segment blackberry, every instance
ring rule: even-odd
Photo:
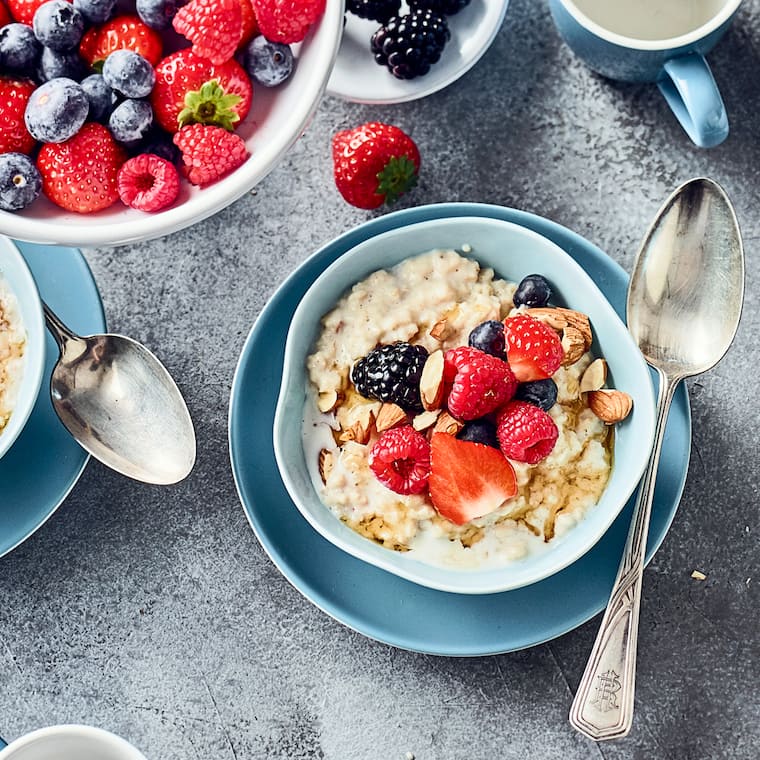
[[[531,274],[522,279],[517,288],[513,297],[513,303],[516,308],[522,305],[532,308],[545,306],[551,298],[552,294],[551,286],[543,276],[536,274]]]
[[[469,333],[468,344],[472,347],[499,358],[506,361],[505,339],[504,326],[502,322],[493,320],[488,320],[478,325]]]
[[[515,394],[515,399],[523,400],[547,412],[556,403],[558,390],[556,384],[552,378],[539,380],[522,383],[519,385]]]
[[[427,74],[431,66],[438,61],[444,48],[450,37],[450,33],[445,18],[428,10],[416,10],[406,15],[394,17],[385,25],[376,31],[371,40],[371,50],[377,63],[387,67],[394,76],[400,79],[410,79]]]
[[[396,404],[406,411],[419,412],[423,409],[420,396],[419,384],[421,375],[428,353],[424,347],[399,341],[395,343],[379,346],[354,364],[351,371],[351,379],[357,390],[362,396]]]
[[[427,9],[440,15],[452,15],[457,13],[469,4],[471,0],[407,0],[409,6],[411,10],[423,9]]]
[[[386,24],[390,19],[399,14],[401,4],[401,0],[347,0],[346,5],[346,10],[359,17],[380,22],[382,24]]]
[[[484,418],[480,418],[472,421],[467,421],[456,437],[461,440],[483,444],[498,449],[499,445],[497,437],[496,426],[494,423]]]

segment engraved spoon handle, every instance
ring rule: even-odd
[[[610,599],[570,712],[570,723],[577,730],[596,741],[623,737],[630,731],[633,715],[637,640],[642,578],[647,537],[656,476],[669,409],[680,378],[673,379],[658,369],[659,385],[654,445],[634,509],[631,526]]]

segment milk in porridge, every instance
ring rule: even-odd
[[[0,436],[9,422],[14,407],[24,369],[24,356],[26,337],[25,331],[21,320],[15,296],[0,273]]]

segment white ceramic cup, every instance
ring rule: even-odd
[[[105,730],[85,725],[59,725],[36,730],[17,739],[0,750],[0,760],[146,760],[143,754],[125,740]],[[4,746],[0,739],[0,747]]]

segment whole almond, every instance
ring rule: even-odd
[[[439,341],[442,342],[450,335],[451,331],[447,324],[447,318],[442,318],[435,323],[429,332],[430,336]]]
[[[633,405],[633,400],[630,395],[622,391],[611,389],[600,389],[588,392],[587,397],[589,407],[594,414],[601,420],[607,424],[614,424],[621,421],[627,417],[631,410]]]
[[[528,314],[544,322],[559,332],[569,326],[574,328],[580,332],[583,337],[587,351],[591,345],[593,337],[589,317],[584,313],[574,310],[561,307],[541,307],[527,310]]]
[[[399,406],[392,403],[384,402],[380,408],[375,421],[375,428],[379,434],[401,423],[406,421],[407,416],[405,411]]]
[[[455,418],[444,410],[439,416],[436,421],[434,432],[442,432],[451,435],[455,435],[463,428],[464,424],[463,422]]]
[[[422,403],[425,410],[429,411],[437,409],[441,406],[444,388],[443,380],[444,360],[444,355],[442,350],[439,349],[434,351],[428,356],[422,371],[420,379],[420,394]]]

